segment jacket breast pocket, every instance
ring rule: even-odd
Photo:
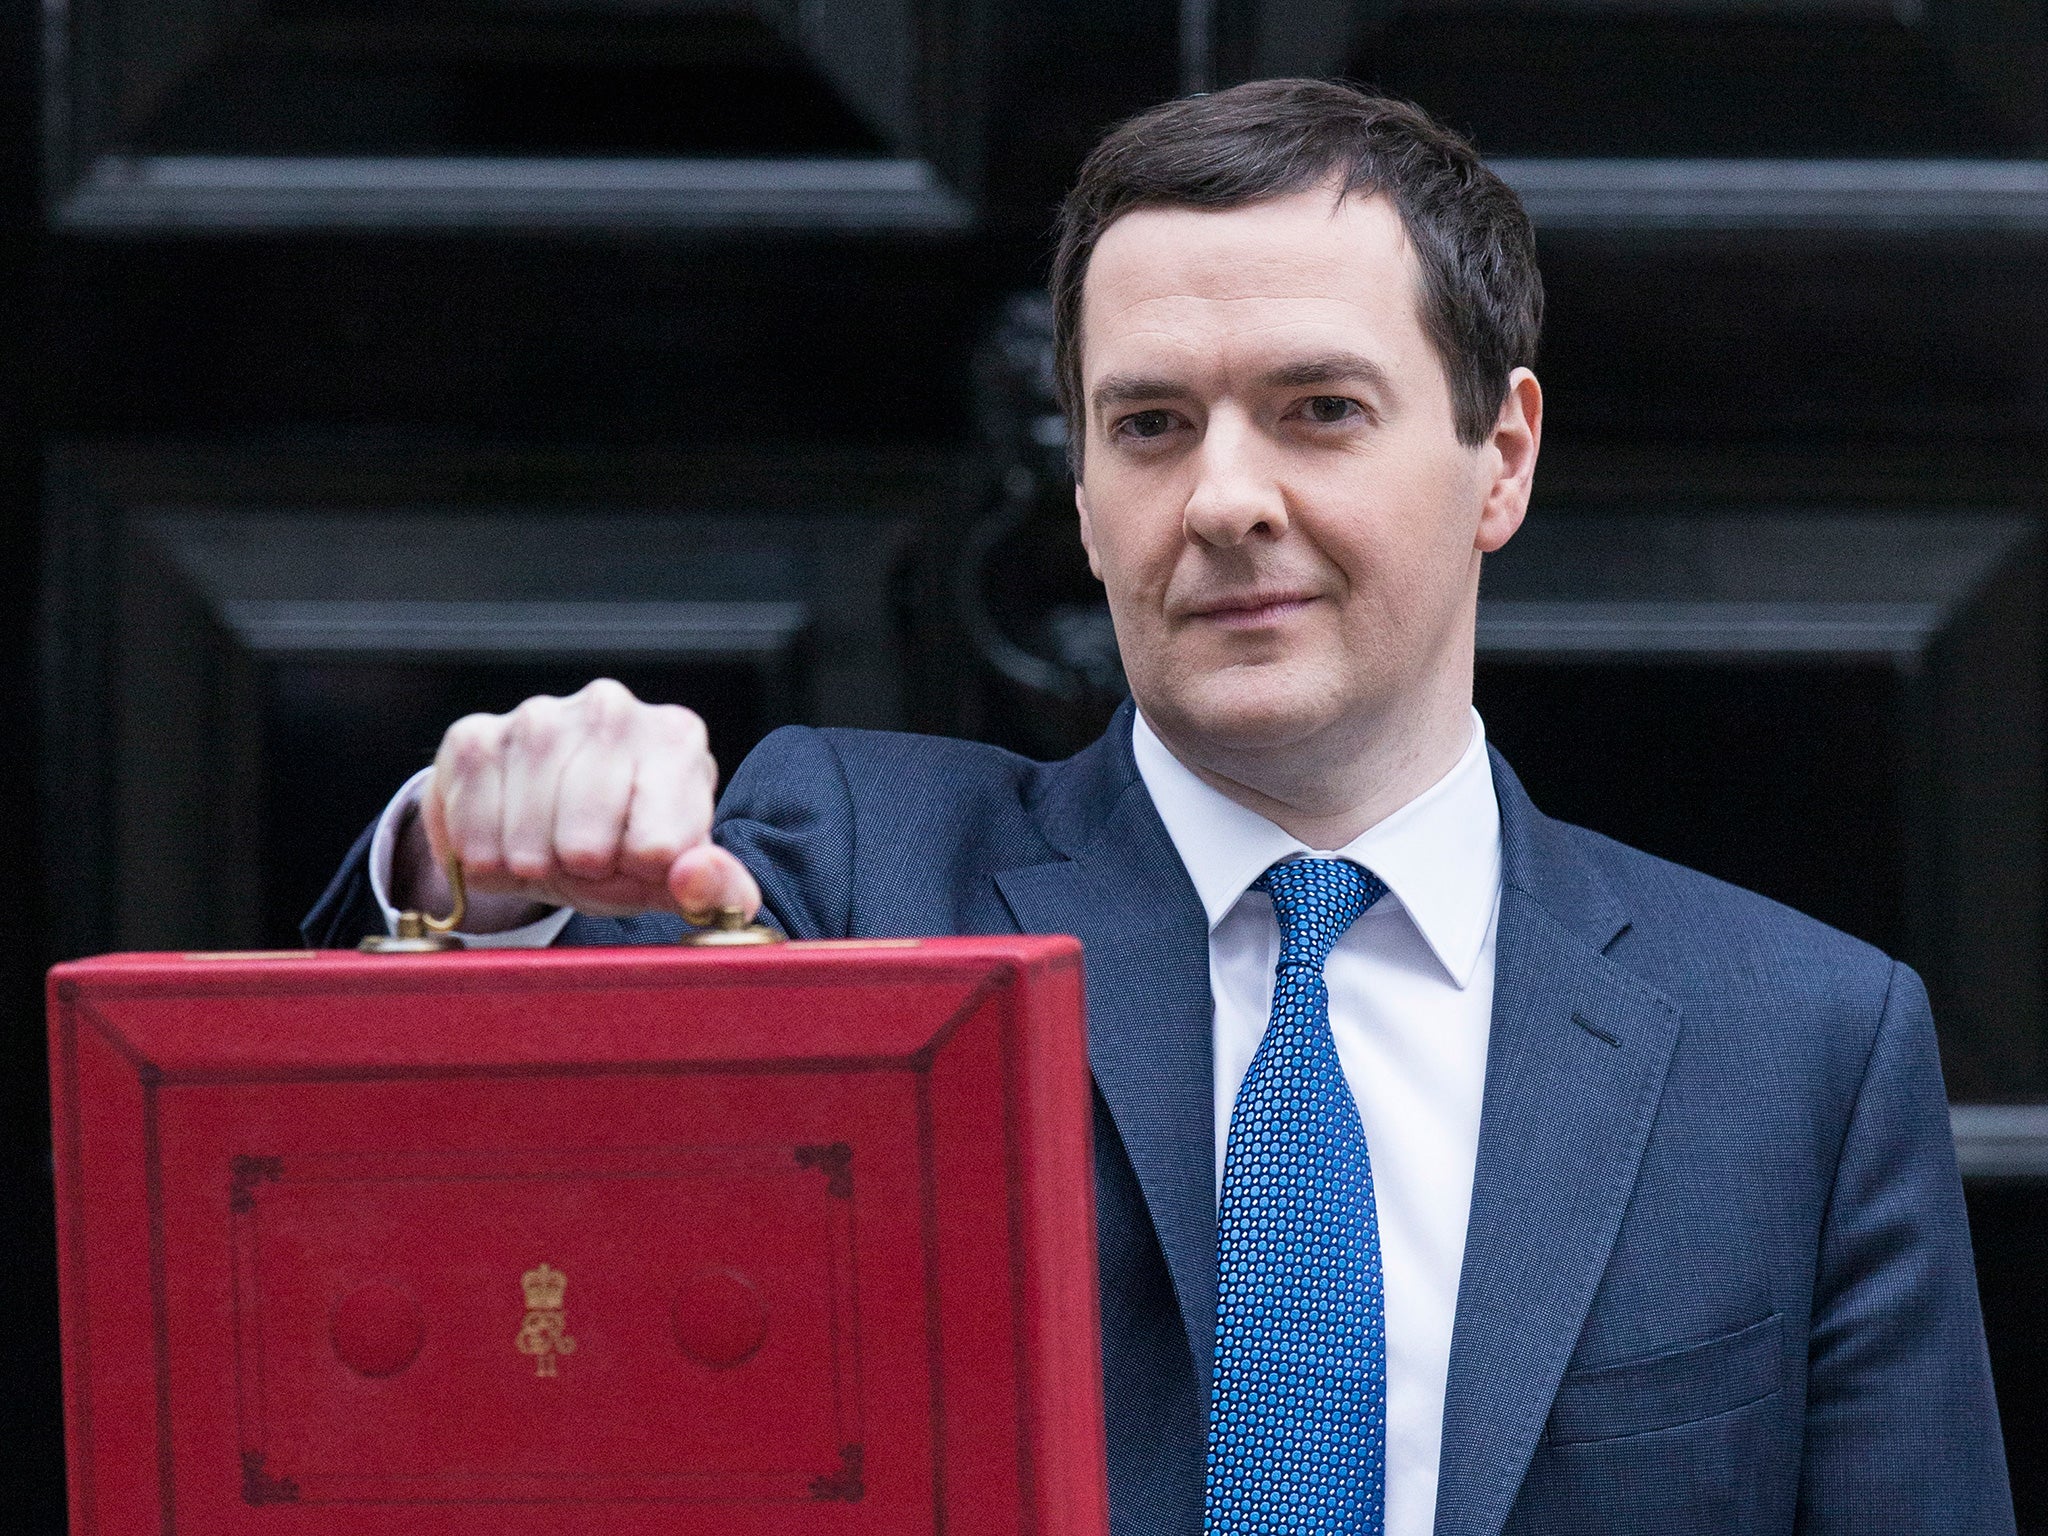
[[[1777,1392],[1783,1379],[1782,1321],[1775,1311],[1763,1320],[1719,1337],[1658,1354],[1567,1373],[1554,1402],[1544,1437],[1553,1445],[1584,1444],[1671,1428],[1727,1413]]]

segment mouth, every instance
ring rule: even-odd
[[[1232,630],[1251,630],[1269,627],[1282,622],[1318,600],[1317,593],[1303,591],[1278,591],[1239,594],[1205,600],[1189,610],[1187,619]]]

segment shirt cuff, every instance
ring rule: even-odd
[[[420,770],[402,786],[381,816],[374,831],[369,852],[369,878],[372,892],[382,915],[386,934],[396,934],[398,913],[389,896],[397,837],[407,815],[416,810],[432,771],[431,767]],[[466,948],[542,948],[552,945],[574,914],[571,908],[559,907],[534,922],[504,931],[483,934],[457,933]]]

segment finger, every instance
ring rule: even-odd
[[[739,908],[750,922],[759,912],[762,897],[756,880],[736,856],[716,844],[706,843],[685,851],[670,869],[667,886],[676,910],[688,920],[702,927],[722,908]]]
[[[561,773],[555,798],[552,851],[560,876],[580,882],[598,882],[615,874],[633,788],[633,761],[625,751],[588,740],[570,754]]]
[[[474,714],[457,722],[445,734],[421,809],[437,866],[452,852],[464,865],[465,874],[487,887],[493,882],[502,882],[505,875],[501,837],[503,717]]]
[[[709,839],[717,771],[702,722],[693,712],[672,705],[646,709],[637,734],[632,801],[625,829],[618,870],[645,882],[658,900],[674,863],[686,851]]]
[[[434,772],[429,777],[418,806],[419,819],[426,835],[433,860],[437,864],[445,863],[451,848],[444,803],[445,779],[437,761]]]
[[[623,688],[616,685],[617,698],[601,696],[583,708],[583,720],[565,760],[555,794],[552,845],[553,859],[562,876],[579,883],[602,882],[615,873],[634,785],[635,765],[630,739],[632,714],[640,708]]]
[[[558,784],[572,743],[572,721],[564,699],[544,696],[525,700],[507,718],[504,738],[501,829],[504,869],[521,884],[537,891],[545,889],[556,870],[553,849]]]
[[[598,917],[636,916],[655,910],[667,910],[669,904],[664,891],[650,892],[644,884],[624,881],[615,875],[599,882],[582,882],[564,879],[556,896],[556,905],[572,907],[578,913]]]

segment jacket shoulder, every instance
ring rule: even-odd
[[[919,733],[834,727],[784,726],[766,736],[735,772],[729,796],[771,780],[809,789],[827,785],[850,798],[861,815],[960,816],[1005,803],[1028,809],[1036,801],[1047,771],[1056,767],[986,743]]]
[[[1629,929],[1612,946],[1613,957],[1640,970],[1653,971],[1661,983],[1719,988],[1736,997],[1769,994],[1788,999],[1867,1002],[1873,1010],[1881,1007],[1899,968],[1881,949],[1770,897],[1567,823],[1551,823],[1581,861],[1597,870],[1628,912]]]

